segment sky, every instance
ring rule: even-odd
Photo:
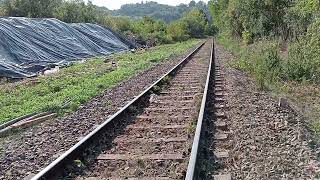
[[[92,1],[94,5],[107,7],[109,9],[113,10],[118,9],[124,4],[140,3],[142,0],[92,0]],[[181,4],[182,3],[187,4],[192,0],[151,0],[157,2],[160,4],[177,5]],[[203,0],[204,2],[208,2],[208,0]],[[200,0],[194,0],[197,2]],[[146,2],[145,1],[145,0],[142,1]]]

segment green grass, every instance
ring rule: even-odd
[[[174,56],[180,55],[200,42],[200,40],[190,40],[185,42],[159,46],[147,51],[141,51],[134,53],[127,53],[110,56],[107,61],[105,57],[91,59],[85,63],[77,64],[61,70],[57,75],[42,77],[38,77],[35,84],[28,81],[15,84],[0,85],[0,124],[9,120],[35,112],[51,111],[58,112],[60,115],[77,110],[79,106],[100,93],[115,86],[121,82],[158,64],[165,61]],[[111,61],[115,61],[118,67],[113,67]]]
[[[234,39],[226,35],[222,36],[218,39],[218,42],[228,49],[237,59],[236,61],[231,61],[229,65],[234,68],[240,70],[244,71],[250,74],[256,81],[260,89],[265,90],[270,88],[269,86],[280,81],[284,79],[284,74],[285,76],[283,65],[284,67],[284,61],[281,55],[279,49],[279,45],[275,41],[267,40],[262,40],[250,45],[246,45],[239,40]]]

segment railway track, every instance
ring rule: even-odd
[[[199,46],[175,67],[151,86],[111,117],[53,162],[34,177],[32,179],[57,179],[62,178],[85,179],[174,179],[195,179],[197,172],[196,166],[203,119],[205,107],[207,104],[207,93],[211,80],[214,55],[214,49],[213,40],[209,40]]]

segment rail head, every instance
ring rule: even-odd
[[[186,175],[185,180],[193,180],[194,178],[197,160],[199,144],[200,140],[202,126],[205,108],[206,104],[207,96],[209,85],[211,74],[212,67],[214,64],[214,41],[212,38],[212,47],[210,57],[210,61],[207,76],[206,82],[203,95],[200,109],[198,118],[197,123],[196,129],[192,146],[191,154],[189,160],[187,171]]]
[[[124,112],[132,105],[140,99],[145,95],[152,90],[152,88],[160,83],[164,78],[172,73],[182,65],[200,49],[206,42],[207,41],[204,41],[199,45],[176,65],[145,90],[122,108],[105,121],[95,129],[74,145],[46,167],[33,177],[31,180],[45,179],[50,177],[52,174],[56,174],[55,171],[56,170],[69,159],[67,158],[71,156],[79,149],[83,147],[92,137],[100,132],[101,132],[106,125],[119,116]]]

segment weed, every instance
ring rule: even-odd
[[[223,45],[227,47],[227,49],[231,51],[236,56],[237,60],[229,63],[229,67],[230,66],[239,70],[245,71],[249,73],[256,81],[258,86],[261,90],[267,89],[269,83],[277,82],[278,80],[282,78],[283,72],[283,60],[280,56],[279,51],[279,45],[273,42],[264,40],[256,43],[249,46],[242,46],[240,42],[232,39],[228,40],[225,36],[222,40]]]
[[[161,90],[161,87],[157,85],[155,85],[154,87],[153,85],[151,92],[154,94],[159,94]]]
[[[74,162],[75,166],[80,167],[78,168],[83,167],[84,167],[84,163],[80,160],[74,160]]]
[[[197,124],[197,118],[193,118],[193,119],[190,124],[187,130],[188,134],[193,134],[195,132]]]
[[[193,99],[194,99],[195,105],[195,110],[194,114],[195,114],[192,121],[191,122],[190,126],[189,126],[187,131],[189,132],[187,133],[194,133],[196,129],[198,121],[198,117],[200,110],[202,102],[202,98],[203,94],[201,93],[199,93],[195,95]]]
[[[107,101],[104,103],[105,107],[111,107],[112,106],[112,102],[111,101]]]
[[[170,76],[165,76],[162,81],[162,82],[164,86],[168,86],[170,83],[172,79],[172,77]]]
[[[138,166],[144,168],[145,166],[144,161],[140,159],[137,161]]]
[[[105,89],[105,86],[102,84],[98,84],[97,87],[99,89]]]

